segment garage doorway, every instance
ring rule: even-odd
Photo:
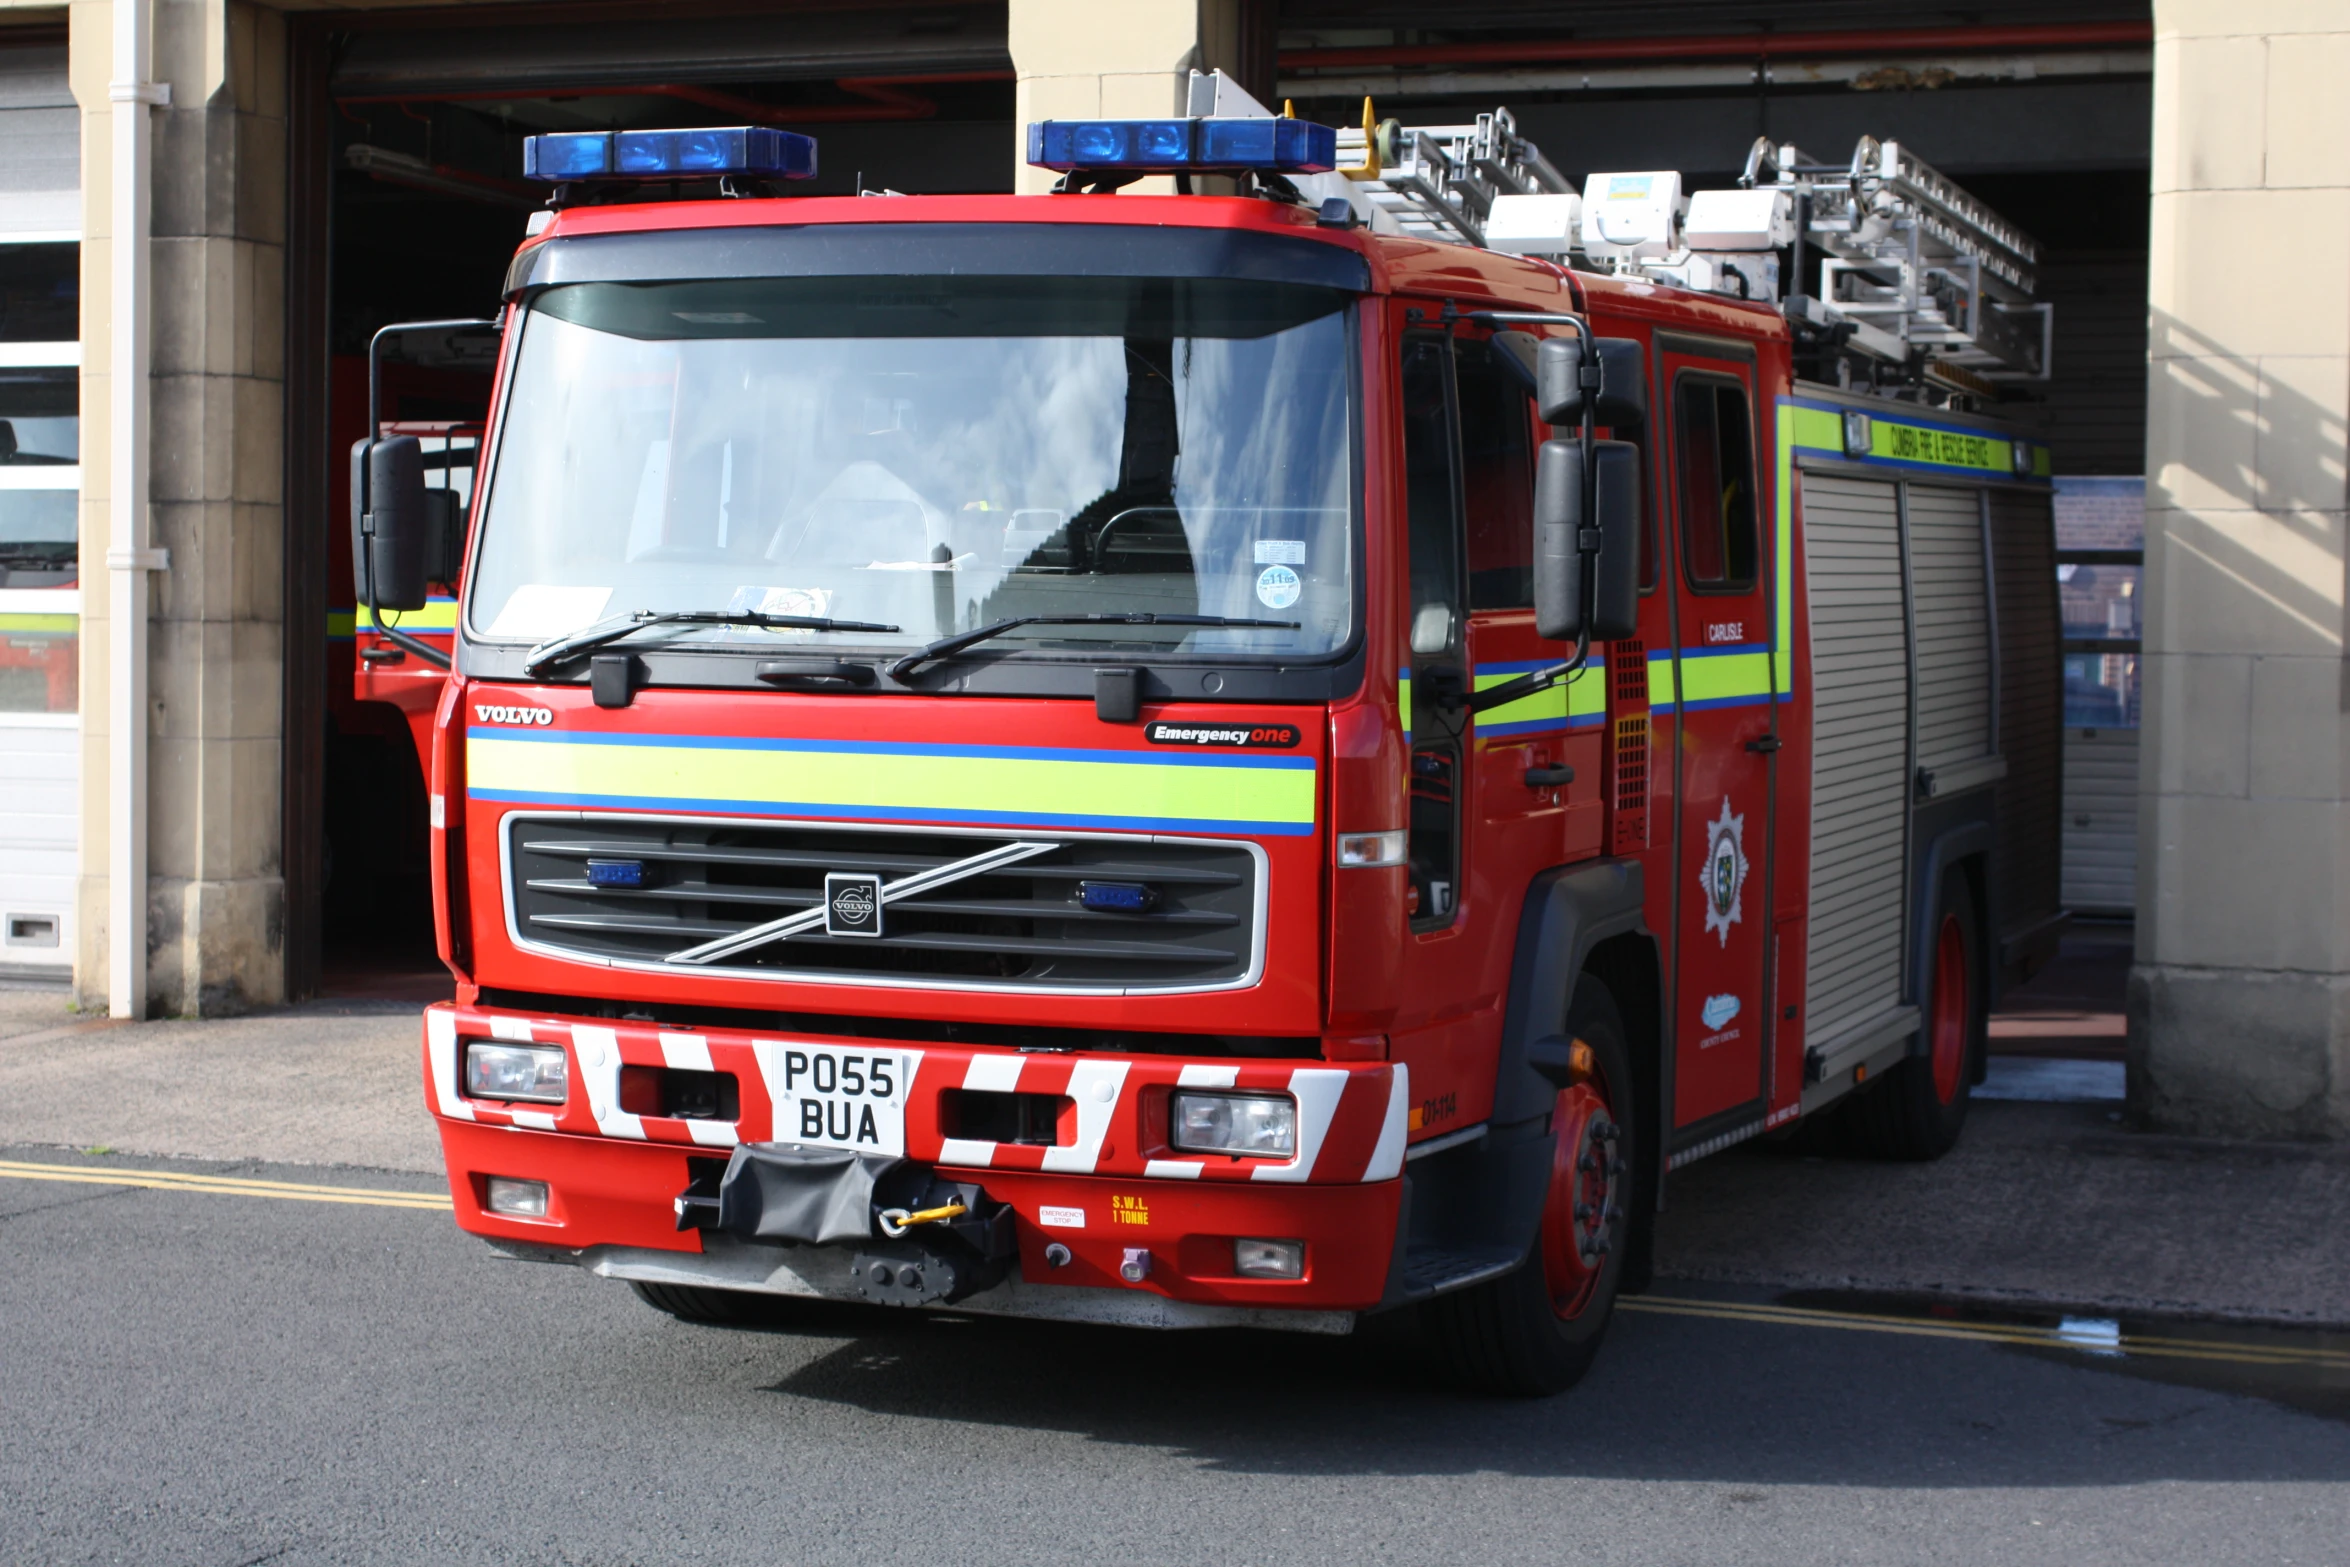
[[[821,173],[795,193],[1009,191],[1014,89],[1003,4],[881,4],[839,8],[571,6],[555,22],[541,6],[290,19],[285,766],[288,993],[419,998],[448,993],[448,973],[435,959],[426,847],[429,841],[415,706],[438,693],[431,670],[361,657],[377,645],[350,583],[347,453],[366,431],[366,355],[372,334],[390,322],[491,316],[505,268],[545,194],[520,177],[523,138],[542,132],[760,123],[817,136]],[[425,436],[439,482],[469,494],[471,449],[489,398],[485,345],[437,336],[390,357],[383,417]],[[445,642],[455,605],[444,601],[404,619],[405,629]]]

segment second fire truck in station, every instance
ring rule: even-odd
[[[426,1013],[423,1064],[460,1224],[511,1255],[588,1267],[681,1317],[732,1320],[811,1298],[1165,1328],[1237,1324],[1342,1333],[1368,1313],[1412,1311],[1464,1385],[1545,1394],[1581,1375],[1621,1294],[1648,1286],[1651,1225],[1672,1168],[1806,1118],[1864,1152],[1932,1158],[1959,1136],[1993,998],[2054,945],[2059,689],[2047,450],[1977,410],[2047,367],[2029,240],[1895,143],[1825,166],[1764,143],[1737,190],[1685,194],[1671,172],[1593,174],[1577,192],[1497,113],[1468,126],[1336,132],[1262,109],[1208,75],[1185,117],[1033,125],[1030,160],[1062,174],[1052,195],[792,199],[815,145],[772,129],[539,136],[528,167],[555,195],[508,270],[479,453],[374,419],[352,462],[360,698],[410,710],[425,766],[437,935],[457,996]],[[472,474],[464,509],[432,475]]]

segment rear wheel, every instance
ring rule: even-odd
[[[1534,1247],[1526,1264],[1498,1279],[1438,1298],[1422,1308],[1429,1336],[1457,1381],[1480,1390],[1527,1397],[1555,1395],[1577,1382],[1595,1359],[1620,1288],[1633,1218],[1638,1118],[1624,1029],[1613,999],[1601,982],[1587,974],[1579,982],[1565,1031],[1588,1064],[1583,1080],[1559,1092],[1553,1110],[1550,1178]]]
[[[1974,901],[1966,876],[1955,871],[1945,875],[1936,912],[1923,1019],[1924,1050],[1906,1059],[1878,1085],[1856,1097],[1849,1108],[1850,1130],[1861,1152],[1880,1158],[1910,1160],[1936,1159],[1955,1145],[1966,1119],[1981,1022],[1981,972]]]

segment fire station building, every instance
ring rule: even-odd
[[[486,315],[540,193],[521,180],[521,138],[549,130],[761,122],[820,137],[818,193],[1043,190],[1051,176],[1022,165],[1020,128],[1034,118],[1181,113],[1190,70],[1222,69],[1258,97],[1327,123],[1463,121],[1500,103],[1571,181],[1601,170],[1681,169],[1691,189],[1729,185],[1759,135],[1838,161],[1865,135],[1910,146],[2038,240],[2040,298],[2053,305],[2050,373],[2002,409],[2055,451],[2066,717],[2063,900],[2082,919],[2135,920],[2129,1043],[2132,1107],[2153,1125],[2225,1134],[2350,1137],[2350,690],[2344,676],[2350,447],[2350,8],[2325,0],[1989,0],[1894,9],[1836,0],[1349,0],[811,0],[371,5],[150,0],[142,18],[107,0],[0,0],[0,972],[70,976],[80,1004],[125,1015],[214,1015],[315,994],[330,968],[431,946],[422,848],[403,832],[421,786],[405,729],[350,702],[353,618],[334,541],[348,529],[341,456],[365,425],[363,356],[386,322]]]

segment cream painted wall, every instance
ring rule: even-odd
[[[2350,6],[2335,0],[2157,0],[2147,519],[2146,686],[2137,968],[2132,982],[2131,1098],[2142,1120],[2174,1129],[2287,1136],[2350,1136],[2350,725],[2344,718],[2346,480],[2350,480],[2350,94]]]
[[[272,1002],[284,996],[280,807],[285,29],[282,14],[233,0],[157,0],[153,74],[172,87],[172,104],[156,113],[152,221],[152,510],[154,542],[170,551],[170,570],[151,575],[149,995],[158,1014],[214,1014]],[[108,536],[107,313],[111,274],[111,4],[78,0],[71,12],[69,70],[83,118],[83,312],[81,576],[85,585],[105,583]],[[83,800],[75,991],[82,1006],[105,1005],[108,757],[106,597],[86,591],[82,628]]]

